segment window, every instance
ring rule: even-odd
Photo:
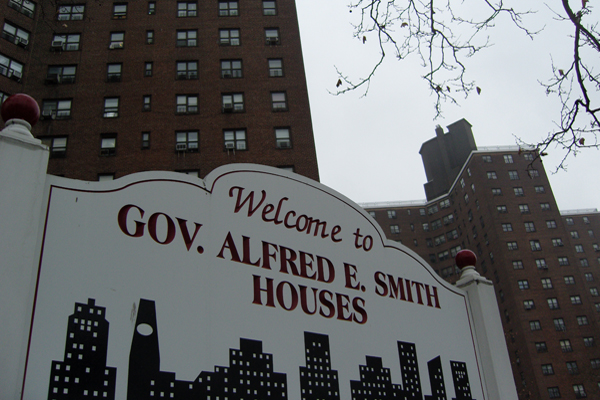
[[[199,149],[199,140],[198,142],[199,135],[198,131],[176,131],[176,151],[180,151],[197,152]]]
[[[500,205],[496,207],[499,214],[500,213],[507,213],[507,207],[504,205]]]
[[[263,1],[263,15],[268,16],[272,16],[277,15],[276,2],[277,1]]]
[[[429,231],[429,224],[427,223],[423,223],[422,226],[424,231]]]
[[[544,270],[548,269],[548,267],[545,259],[541,258],[543,259],[536,259],[536,265],[538,269],[542,269]]]
[[[154,30],[147,30],[146,33],[146,44],[154,44]]]
[[[269,59],[268,61],[269,75],[271,77],[282,77],[283,75],[283,66],[282,59]]]
[[[583,222],[586,224],[590,224],[590,222],[589,217],[585,216],[583,218]]]
[[[492,191],[492,195],[495,196],[501,196],[502,194],[502,190],[499,188],[492,188],[491,191]]]
[[[530,246],[532,251],[540,251],[542,250],[541,245],[539,241],[540,240],[530,240]]]
[[[560,308],[559,305],[557,298],[548,298],[547,301],[548,305],[551,310],[555,310]]]
[[[177,16],[180,17],[196,17],[197,13],[197,3],[195,2],[178,2],[177,4],[178,12]]]
[[[0,92],[0,106],[9,96],[8,94],[1,91]]]
[[[593,230],[588,230],[588,236],[593,238],[594,237],[594,233]]]
[[[535,343],[536,351],[539,353],[547,352],[547,346],[545,342],[537,342]]]
[[[394,234],[398,234],[400,233],[400,229],[398,225],[391,225],[390,228],[391,233]]]
[[[528,232],[535,232],[536,230],[535,226],[533,222],[526,222],[524,223],[525,231]]]
[[[440,202],[439,205],[441,209],[449,208],[451,204],[449,199],[445,199]]]
[[[238,1],[219,1],[219,16],[238,16],[239,12]]]
[[[50,157],[55,158],[64,157],[66,153],[67,141],[67,137],[47,137],[45,138],[40,138],[44,145],[48,146],[50,153]]]
[[[564,246],[564,244],[561,238],[554,238],[553,237],[552,242],[553,247],[560,247]]]
[[[273,111],[287,111],[287,106],[286,93],[284,92],[271,92],[272,108]]]
[[[587,347],[593,347],[595,343],[594,341],[594,337],[585,337],[583,338],[584,346]]]
[[[589,325],[589,322],[587,316],[583,315],[584,316],[577,316],[576,319],[579,326],[582,326]]]
[[[223,46],[240,46],[240,33],[239,29],[219,29],[219,44]]]
[[[222,109],[224,113],[233,112],[244,112],[244,97],[242,93],[237,93],[235,94],[226,94],[222,95]]]
[[[596,252],[600,251],[600,247],[597,243],[593,243],[595,244],[592,244],[593,250]]]
[[[176,65],[177,71],[176,79],[181,80],[198,79],[198,61],[178,61]]]
[[[80,34],[65,34],[61,35],[54,35],[52,41],[52,49],[60,51],[78,51],[80,48]]]
[[[528,280],[519,280],[518,283],[518,287],[520,290],[524,290],[529,289],[529,285]]]
[[[198,114],[198,95],[176,95],[176,114]]]
[[[520,204],[519,207],[520,212],[523,214],[529,214],[530,212],[529,208],[527,204]]]
[[[564,276],[564,279],[565,285],[574,285],[575,283],[574,276]]]
[[[376,217],[376,212],[374,211],[370,211],[368,212],[371,217],[375,219]]]
[[[144,76],[147,77],[151,77],[153,74],[153,62],[145,62],[144,67]]]
[[[548,390],[549,398],[553,399],[555,398],[559,398],[561,397],[560,392],[558,387],[549,387]]]
[[[110,82],[120,82],[122,77],[122,64],[118,63],[120,64],[108,64],[107,67],[107,81]]]
[[[115,3],[113,6],[113,19],[123,19],[127,17],[127,3]]]
[[[600,303],[595,303],[594,305],[596,312],[600,312]]]
[[[507,244],[508,250],[517,250],[518,248],[517,242],[515,241],[511,241],[513,242],[507,242]]]
[[[497,176],[495,171],[488,171],[487,174],[487,179],[491,179],[493,180],[497,179]]]
[[[432,230],[436,230],[442,227],[442,223],[441,219],[437,219],[431,222],[431,228]]]
[[[143,107],[142,111],[151,111],[151,95],[144,95],[143,98]]]
[[[515,187],[513,188],[514,192],[515,196],[521,197],[519,196],[524,196],[524,191],[522,187]]]
[[[101,138],[101,148],[100,155],[103,156],[112,156],[116,154],[116,136],[114,135],[108,135]]]
[[[109,49],[123,49],[124,47],[124,37],[125,33],[123,32],[113,32],[110,34],[110,38]]]
[[[5,21],[2,32],[2,37],[12,43],[25,48],[29,42],[29,37],[30,33],[27,31],[9,23]]]
[[[197,30],[178,30],[177,35],[176,46],[181,47],[193,47],[197,46]]]
[[[150,147],[150,132],[142,132],[141,137],[141,148],[144,149],[149,149]]]
[[[247,150],[246,131],[245,129],[237,129],[235,130],[224,130],[224,145],[227,150]]]
[[[114,118],[118,117],[119,113],[119,99],[120,98],[117,97],[113,98],[105,98],[104,101],[104,110],[103,117],[106,118]]]
[[[449,251],[446,250],[446,251],[439,252],[438,255],[439,260],[442,261],[448,259],[449,259]]]
[[[587,259],[586,258],[582,258],[581,260],[580,258],[580,266],[583,267],[589,267],[589,263]]]
[[[569,217],[568,216],[565,220],[566,224],[569,225],[574,225],[574,221],[573,218]]]
[[[387,213],[389,219],[395,219],[397,216],[396,211],[394,210],[388,210]]]
[[[462,251],[462,247],[460,245],[456,245],[458,246],[455,246],[450,249],[450,253],[451,257],[455,258],[457,254],[461,249]]]
[[[469,200],[469,197],[467,192],[464,196],[465,203],[468,204]]]
[[[509,176],[510,180],[519,180],[518,172],[516,171],[508,171]]]
[[[148,15],[155,15],[156,13],[156,3],[155,1],[151,1],[149,2],[148,3]]]
[[[512,261],[513,269],[517,270],[518,269],[522,269],[524,268],[522,260],[514,260],[516,261]]]
[[[504,162],[508,164],[513,163],[513,159],[512,155],[505,155],[503,156]]]
[[[542,211],[549,211],[550,209],[550,204],[548,203],[540,203],[540,207]]]
[[[566,331],[566,327],[563,318],[557,318],[553,320],[556,332],[557,331]]]
[[[552,364],[544,364],[541,366],[543,375],[553,375],[554,373],[553,369]]]
[[[551,278],[541,278],[541,282],[543,290],[544,289],[551,289],[553,288],[553,284],[552,283]]]
[[[582,384],[575,384],[574,386],[573,384],[573,388],[576,398],[580,398],[587,397],[584,387]]]
[[[72,100],[45,100],[42,104],[42,110],[41,114],[42,118],[55,119],[67,119],[71,117],[71,108]]]
[[[578,253],[583,253],[584,251],[583,246],[581,245],[575,245],[575,251]]]
[[[569,374],[574,375],[579,374],[579,373],[576,361],[572,361],[570,362],[566,362],[566,364],[567,370]]]
[[[533,300],[524,300],[523,303],[525,310],[530,310],[535,309],[535,305]]]
[[[594,278],[592,273],[585,273],[584,276],[585,280],[589,282],[594,281]]]
[[[559,266],[568,266],[569,264],[568,258],[566,257],[558,257],[558,260]]]
[[[288,149],[292,147],[291,141],[290,130],[289,128],[275,128],[276,147],[280,149]]]
[[[492,157],[488,155],[483,155],[482,158],[483,162],[487,163],[491,163],[492,161]]]
[[[541,330],[541,325],[539,320],[534,320],[536,321],[531,321],[529,322],[530,326],[530,330],[533,331]]]
[[[543,185],[542,187],[541,185],[539,186],[534,186],[535,193],[536,193],[540,194],[545,193],[545,189]]]
[[[464,178],[461,178],[460,181],[461,188],[464,188],[465,187],[465,183]]]
[[[528,172],[528,174],[530,178],[534,178],[539,177],[539,171],[535,169],[529,169]]]
[[[8,5],[9,7],[14,9],[31,18],[33,18],[35,10],[35,3],[32,2],[27,0],[9,0]]]
[[[266,44],[269,45],[278,45],[280,44],[280,40],[279,29],[277,28],[267,28],[269,29],[265,29],[265,36]]]
[[[596,358],[597,359],[591,359],[591,365],[592,369],[600,369],[600,359]]]
[[[221,60],[221,78],[242,78],[242,60]]]
[[[443,217],[443,223],[444,225],[448,225],[454,222],[454,216],[453,214],[449,214]]]
[[[592,297],[597,297],[599,296],[598,289],[595,287],[591,288],[590,289],[590,293]]]
[[[571,340],[565,339],[559,341],[560,347],[563,353],[564,352],[572,352],[573,350],[570,341]]]
[[[66,84],[75,82],[76,66],[49,66],[45,82],[48,84],[60,84],[58,83]]]
[[[419,211],[419,212],[421,216],[425,216],[426,214],[426,210],[424,208],[420,208]]]

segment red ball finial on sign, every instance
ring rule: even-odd
[[[455,260],[456,264],[459,268],[463,269],[465,267],[471,266],[475,266],[476,264],[477,258],[474,252],[473,252],[469,250],[462,250],[457,253]]]
[[[26,121],[32,126],[36,124],[40,116],[40,109],[36,101],[31,96],[24,94],[15,94],[8,97],[3,103],[1,109],[1,116],[5,123],[12,119],[21,119]]]

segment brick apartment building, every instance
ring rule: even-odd
[[[450,125],[446,134],[439,126],[436,130],[436,137],[424,143],[420,151],[428,180],[425,186],[427,201],[395,203],[375,203],[363,205],[377,221],[390,239],[403,243],[429,262],[439,275],[453,283],[459,278],[453,258],[460,249],[472,249],[478,256],[477,270],[494,283],[515,379],[520,399],[553,399],[600,398],[600,332],[600,214],[596,209],[561,212],[558,208],[543,166],[536,154],[516,147],[477,148],[469,123],[463,119]]]
[[[294,0],[208,1],[135,1],[127,2],[6,0],[0,6],[4,18],[0,51],[0,101],[11,94],[23,92],[35,98],[41,106],[42,118],[32,132],[52,149],[48,173],[85,180],[112,179],[137,171],[154,170],[182,171],[202,177],[222,164],[251,162],[289,169],[315,180],[319,179],[295,4]]]

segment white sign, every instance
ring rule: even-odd
[[[24,386],[23,399],[107,398],[128,400],[157,398],[194,399],[368,399],[372,398],[443,399],[484,399],[481,372],[465,293],[442,280],[419,256],[398,243],[387,241],[377,223],[355,203],[317,182],[274,168],[240,165],[216,169],[203,181],[177,173],[156,172],[137,174],[111,182],[93,183],[49,177],[47,211],[39,268],[35,306]]]

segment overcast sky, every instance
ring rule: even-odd
[[[567,67],[572,50],[569,25],[552,20],[550,13],[541,2],[526,0],[515,2],[516,7],[537,7],[541,11],[525,20],[534,29],[546,28],[533,42],[504,18],[489,34],[494,45],[468,61],[467,65],[470,75],[482,89],[481,95],[473,94],[459,106],[445,104],[443,117],[434,121],[434,100],[421,76],[425,73],[416,56],[399,62],[392,58],[386,61],[374,78],[367,96],[360,99],[362,91],[334,97],[327,90],[334,91],[337,77],[334,65],[351,77],[365,76],[379,56],[375,37],[365,43],[353,38],[351,20],[358,15],[348,13],[347,0],[298,0],[297,5],[321,182],[340,192],[356,202],[408,201],[425,199],[423,185],[426,180],[419,151],[421,144],[435,135],[434,128],[438,124],[444,127],[462,118],[471,123],[476,142],[479,147],[516,145],[515,135],[533,143],[544,137],[559,117],[559,105],[554,97],[547,97],[538,81],[551,77],[551,56],[558,65]],[[563,210],[600,207],[600,152],[589,150],[568,161],[568,172],[562,171],[552,175],[562,155],[558,150],[551,150],[544,162],[559,208]]]

